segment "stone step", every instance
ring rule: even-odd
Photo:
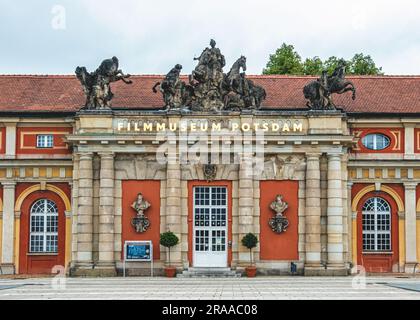
[[[177,277],[182,278],[236,278],[241,277],[241,274],[229,268],[189,268],[188,270],[184,270],[182,274],[178,274]]]

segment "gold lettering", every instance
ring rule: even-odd
[[[153,124],[151,123],[144,123],[143,127],[143,131],[152,131],[153,129]]]
[[[296,132],[297,131],[302,132],[303,130],[303,124],[301,123],[298,124],[296,123],[295,122],[293,130]]]

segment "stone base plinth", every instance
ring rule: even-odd
[[[350,270],[344,267],[338,268],[325,268],[323,267],[319,268],[309,267],[310,268],[306,267],[304,269],[304,276],[349,276],[350,274]]]
[[[15,269],[14,264],[0,264],[0,275],[14,275],[15,273]]]
[[[411,263],[406,263],[404,266],[404,272],[410,274],[420,273],[420,264],[415,262]]]
[[[94,268],[90,268],[78,266],[76,266],[69,269],[69,276],[74,277],[116,277],[117,275],[117,270],[115,266],[95,266]]]

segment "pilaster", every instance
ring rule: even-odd
[[[1,270],[2,274],[14,274],[16,266],[14,264],[14,240],[15,218],[15,213],[14,209],[15,203],[15,190],[16,182],[2,182],[3,190],[3,202],[2,241]]]
[[[406,246],[405,251],[406,254],[405,259],[405,272],[412,272],[414,266],[417,262],[417,229],[416,206],[416,192],[417,182],[404,182],[405,196],[405,242]]]
[[[328,256],[327,262],[328,264],[328,269],[337,270],[342,270],[345,272],[343,251],[343,217],[342,184],[342,173],[341,154],[328,154],[328,201],[327,218],[328,222],[327,226],[328,242],[327,248]]]
[[[99,153],[100,159],[100,188],[99,211],[99,256],[98,267],[102,269],[109,269],[109,273],[115,273],[114,246],[114,153]]]
[[[313,272],[316,272],[322,268],[321,263],[321,208],[320,161],[321,153],[312,153],[307,155],[306,160],[307,164],[306,173],[306,195],[305,218],[305,230],[306,234],[305,239],[305,274],[309,275]]]

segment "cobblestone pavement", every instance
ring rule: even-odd
[[[0,300],[13,299],[140,299],[175,300],[179,299],[212,300],[240,300],[244,299],[255,300],[266,299],[270,300],[277,299],[283,300],[292,299],[386,299],[413,299],[420,300],[420,278],[371,277],[367,278],[365,287],[357,278],[350,277],[346,278],[265,277],[252,279],[243,278],[235,279],[206,278],[202,279],[130,278],[79,278],[57,279],[48,278],[26,279],[0,279]],[[63,285],[62,280],[66,280]]]

